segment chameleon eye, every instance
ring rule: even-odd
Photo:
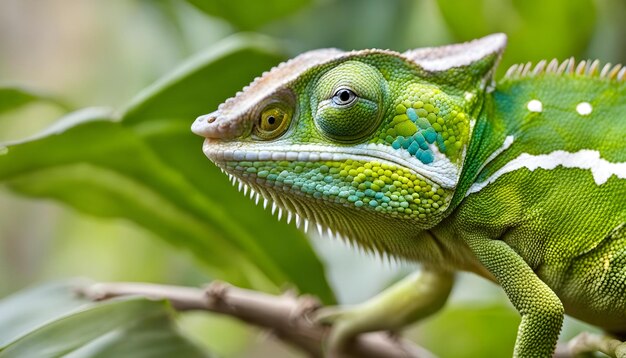
[[[347,106],[351,104],[357,99],[357,95],[350,89],[345,87],[340,87],[335,93],[332,98],[333,103],[339,106]]]
[[[387,91],[386,82],[379,70],[371,65],[357,61],[346,61],[327,71],[314,83],[313,104],[313,120],[320,134],[326,138],[334,141],[347,143],[360,141],[373,133],[379,126],[385,111],[385,104],[384,97]]]
[[[262,111],[254,128],[255,134],[262,139],[266,139],[267,140],[276,138],[284,133],[289,126],[292,113],[289,109],[279,103],[271,103]]]

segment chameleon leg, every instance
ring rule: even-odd
[[[560,300],[552,290],[542,281],[535,274],[522,258],[510,247],[503,241],[478,238],[470,238],[466,240],[469,246],[479,260],[494,276],[503,288],[512,303],[521,314],[522,318],[518,331],[514,352],[514,357],[551,357],[556,345],[564,317],[564,309]]]
[[[421,271],[408,276],[371,299],[359,305],[348,307],[330,307],[320,310],[317,318],[318,322],[334,324],[327,342],[328,351],[331,356],[337,356],[349,341],[360,333],[382,330],[389,330],[394,331],[431,314],[439,310],[445,303],[453,285],[453,273],[448,271],[442,271],[426,268]]]
[[[568,348],[573,356],[578,356],[585,353],[601,352],[612,358],[626,358],[626,344],[615,338],[607,335],[600,335],[583,332],[571,340],[568,344]]]

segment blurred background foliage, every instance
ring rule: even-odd
[[[128,280],[199,285],[216,278],[273,292],[291,285],[319,295],[327,302],[355,303],[363,301],[416,266],[365,256],[329,238],[312,235],[309,241],[291,225],[285,225],[238,193],[200,152],[201,141],[187,130],[196,116],[213,110],[218,104],[272,65],[303,51],[320,47],[405,49],[459,42],[499,31],[509,34],[509,44],[498,73],[514,63],[551,58],[600,58],[603,62],[626,63],[626,4],[621,0],[247,0],[130,0],[110,2],[91,0],[3,0],[0,4],[0,143],[24,143],[0,149],[0,198],[0,298],[34,284],[64,277],[85,276],[97,280]],[[519,319],[498,287],[470,275],[462,274],[445,311],[410,330],[408,335],[441,357],[510,357]],[[183,314],[176,320],[177,329],[198,346],[227,357],[300,356],[297,352],[265,338],[255,330],[226,318],[203,314]],[[569,319],[563,334],[564,340],[587,326]],[[150,307],[161,317],[163,307],[157,304]]]

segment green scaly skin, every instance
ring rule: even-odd
[[[329,351],[337,351],[357,333],[381,329],[398,329],[441,308],[451,289],[454,270],[469,270],[500,284],[522,316],[514,353],[518,357],[551,357],[560,331],[564,312],[618,334],[626,333],[626,91],[625,71],[619,66],[597,69],[597,63],[564,62],[512,68],[496,87],[491,79],[506,42],[504,35],[497,34],[464,44],[399,53],[379,50],[354,51],[322,50],[308,52],[266,73],[211,114],[197,118],[192,131],[207,138],[203,149],[207,156],[230,175],[289,213],[355,242],[365,249],[424,263],[424,272],[406,279],[370,301],[354,308],[322,312],[320,320],[335,322]]]

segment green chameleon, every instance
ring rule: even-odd
[[[506,44],[506,35],[494,34],[468,43],[398,52],[377,49],[347,52],[329,48],[307,52],[267,72],[209,114],[197,118],[191,130],[206,138],[202,151],[233,179],[273,203],[273,210],[295,214],[297,223],[312,224],[359,244],[364,249],[422,263],[423,268],[362,305],[321,315],[321,320],[334,322],[328,349],[338,352],[354,335],[371,330],[394,330],[431,314],[443,306],[452,288],[454,270],[470,271],[500,284],[522,317],[514,350],[515,357],[549,357],[554,351],[565,313],[600,327],[613,334],[587,339],[579,350],[600,350],[612,356],[626,357],[626,347],[617,338],[626,334],[626,67],[570,60],[512,66],[500,82],[494,84],[494,72]]]

